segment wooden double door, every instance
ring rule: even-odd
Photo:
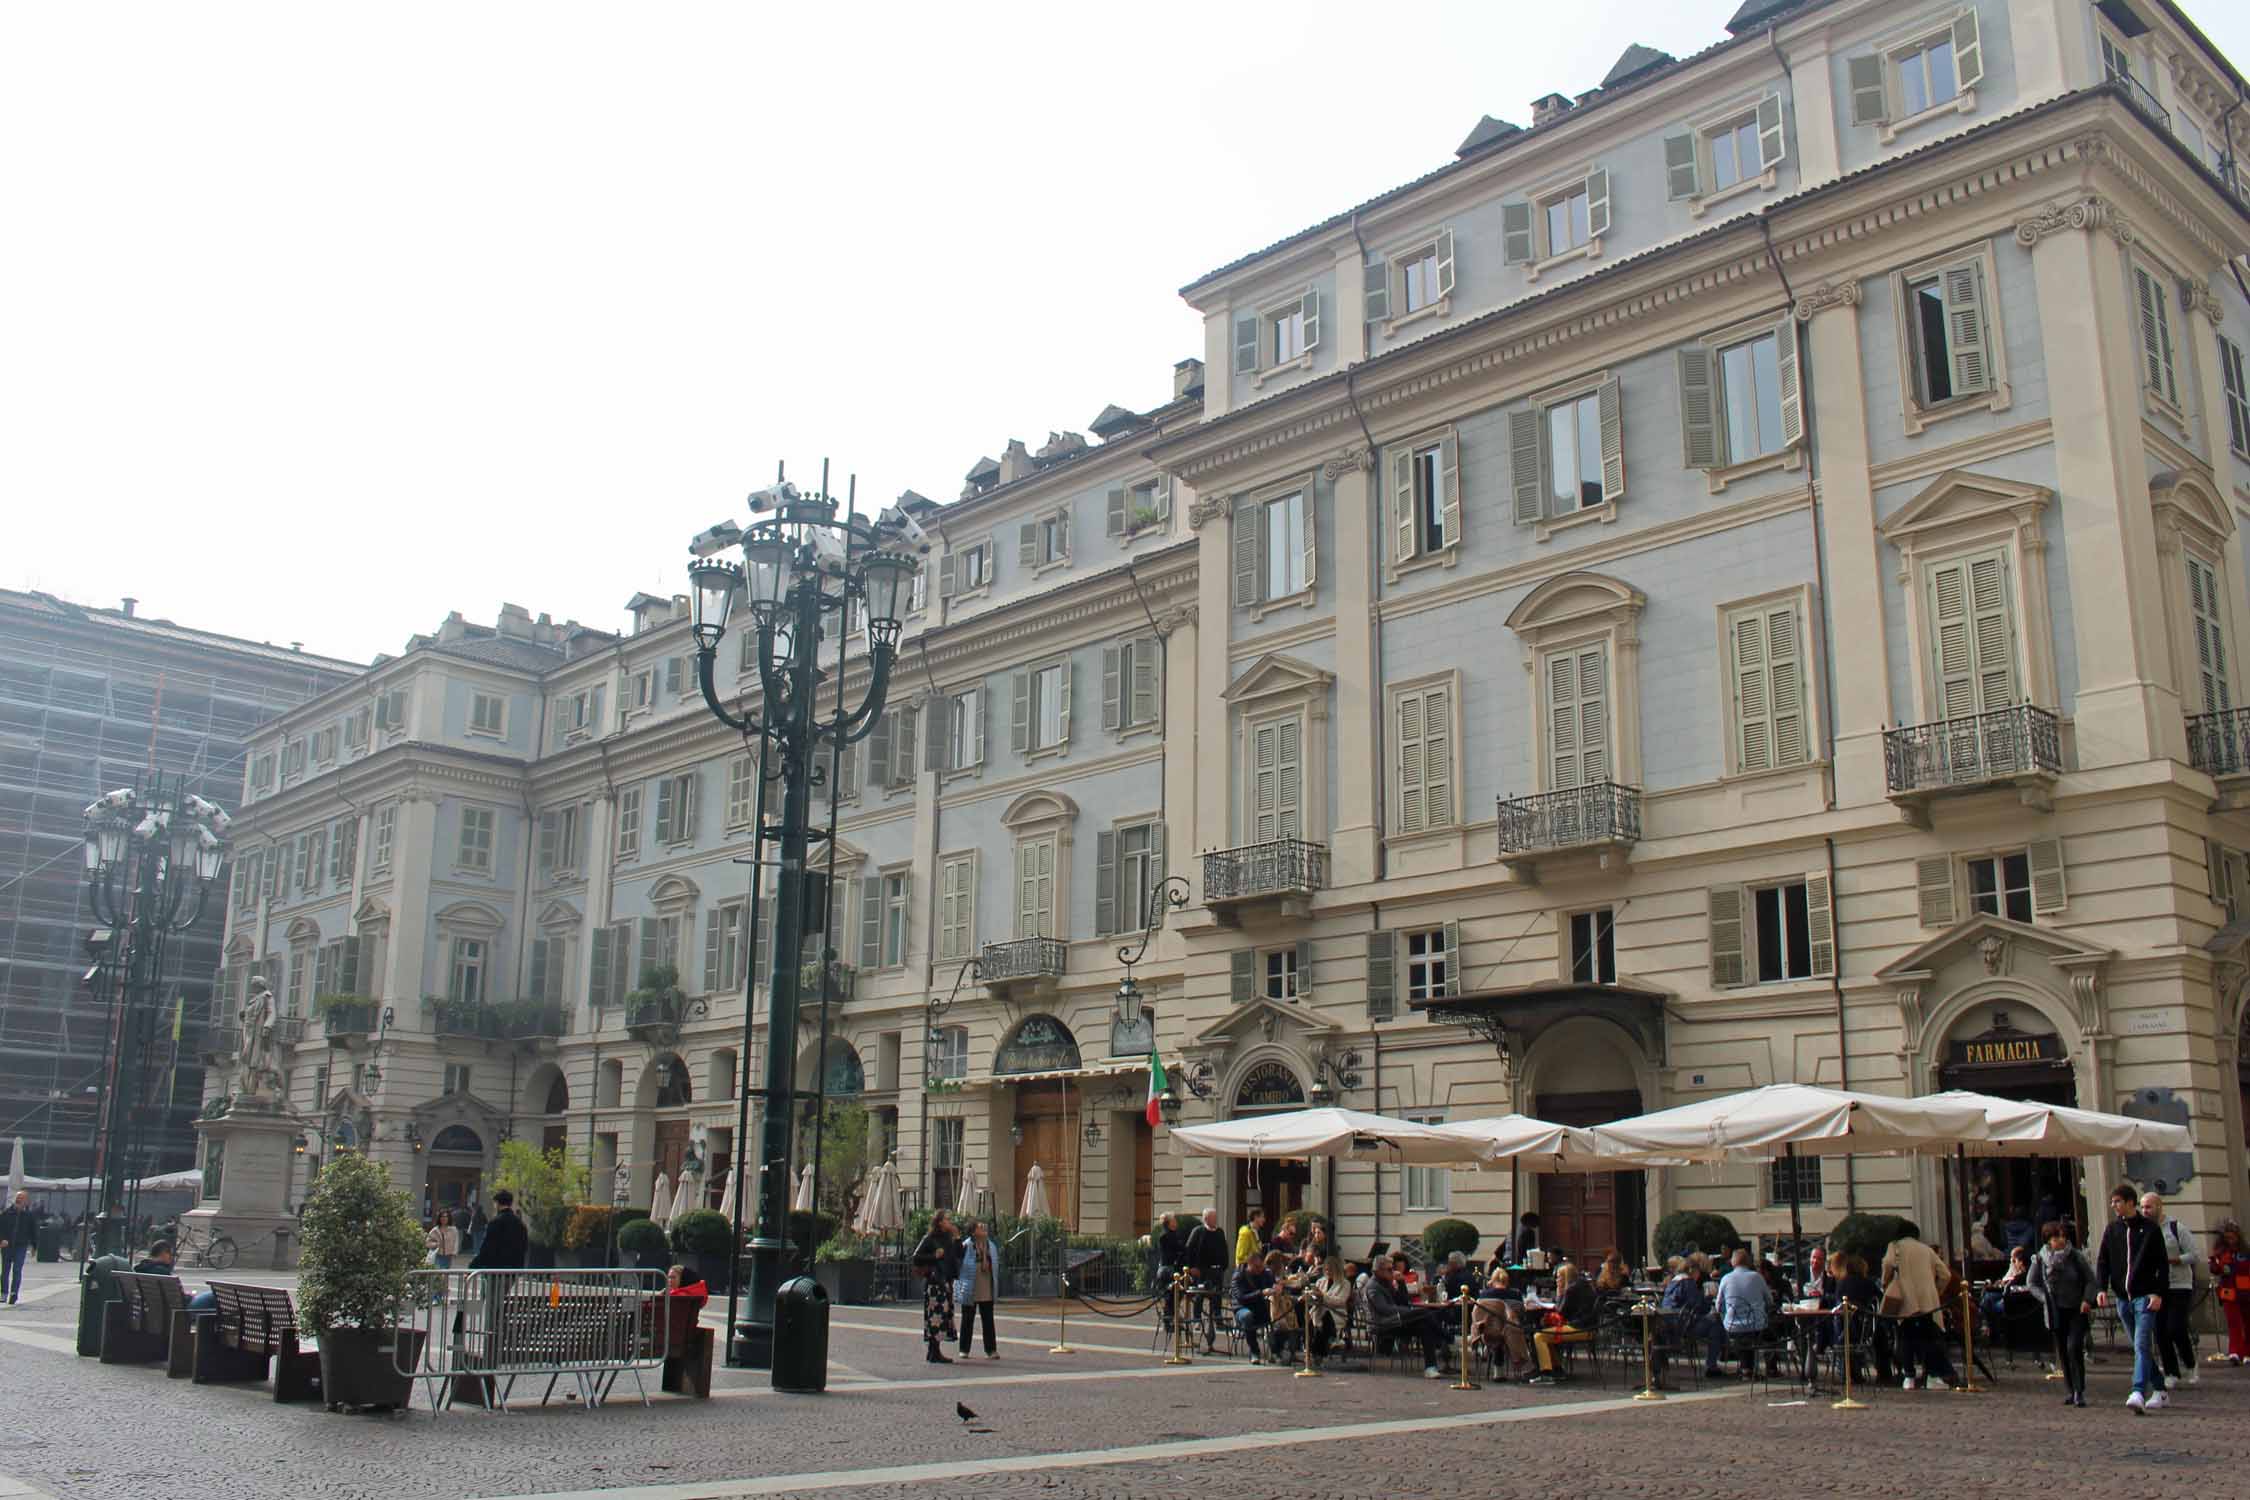
[[[1568,1254],[1589,1268],[1614,1248],[1631,1262],[1638,1264],[1646,1255],[1646,1216],[1644,1174],[1638,1171],[1541,1175],[1536,1178],[1535,1200],[1540,1218],[1540,1245],[1552,1254]],[[1627,1118],[1642,1111],[1638,1091],[1541,1095],[1537,1102],[1538,1117],[1556,1123],[1583,1127]]]
[[[1014,1147],[1014,1179],[1012,1200],[995,1207],[1011,1213],[1022,1207],[1032,1166],[1040,1167],[1049,1213],[1063,1220],[1073,1233],[1078,1229],[1078,1172],[1081,1122],[1075,1094],[1061,1087],[1027,1085],[1019,1087],[1016,1102],[1016,1121],[1022,1132],[1021,1142]]]

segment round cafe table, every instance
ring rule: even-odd
[[[1815,1361],[1815,1343],[1817,1331],[1824,1320],[1833,1320],[1838,1314],[1835,1308],[1804,1308],[1793,1305],[1783,1309],[1792,1347],[1803,1375],[1804,1390],[1808,1395],[1817,1393],[1817,1365]]]

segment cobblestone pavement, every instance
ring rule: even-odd
[[[2099,1494],[2105,1498],[2239,1493],[2250,1464],[2250,1371],[2213,1367],[2166,1412],[2137,1419],[2121,1408],[2128,1362],[2113,1352],[2095,1367],[2092,1409],[2076,1412],[2026,1363],[1989,1396],[1873,1391],[1870,1410],[1847,1414],[1725,1381],[1661,1404],[1633,1406],[1617,1384],[1453,1392],[1442,1382],[1383,1372],[1304,1380],[1219,1359],[1168,1370],[1149,1354],[1149,1328],[1073,1317],[1070,1356],[1050,1355],[1052,1320],[1002,1320],[1002,1359],[924,1365],[911,1307],[837,1309],[828,1397],[780,1397],[749,1372],[722,1372],[718,1399],[641,1405],[625,1396],[599,1412],[525,1402],[507,1412],[355,1418],[273,1403],[264,1388],[197,1387],[148,1367],[107,1367],[69,1352],[76,1286],[63,1266],[35,1268],[29,1301],[0,1311],[0,1349],[14,1421],[0,1422],[0,1492],[143,1500],[152,1493],[264,1497],[609,1495],[616,1500],[708,1500],[765,1493],[865,1499],[942,1495],[1322,1497],[1662,1495],[1672,1500],[1734,1495]],[[956,1400],[977,1411],[976,1434],[954,1416]]]

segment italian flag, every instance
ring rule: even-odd
[[[1145,1119],[1152,1128],[1160,1123],[1162,1098],[1167,1094],[1167,1078],[1159,1055],[1153,1048],[1149,1060],[1149,1091],[1145,1109]]]

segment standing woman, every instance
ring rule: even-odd
[[[969,1356],[976,1323],[981,1315],[986,1357],[997,1361],[994,1312],[998,1281],[997,1247],[992,1243],[985,1220],[973,1220],[952,1289],[959,1311],[960,1352],[963,1359]]]
[[[913,1265],[925,1278],[925,1335],[927,1363],[953,1363],[943,1352],[940,1344],[953,1320],[955,1283],[962,1253],[947,1210],[941,1208],[934,1214],[929,1229],[914,1251]]]
[[[2073,1244],[2067,1227],[2057,1220],[2042,1225],[2045,1247],[2033,1256],[2026,1277],[2027,1288],[2041,1300],[2059,1368],[2066,1382],[2065,1405],[2085,1407],[2086,1345],[2092,1301],[2096,1290],[2093,1269],[2083,1252]]]
[[[2224,1314],[2228,1340],[2227,1358],[2230,1365],[2239,1366],[2250,1359],[2250,1243],[2246,1245],[2239,1222],[2227,1218],[2218,1225],[2210,1262],[2214,1290]]]
[[[426,1247],[431,1253],[433,1266],[440,1270],[449,1270],[459,1250],[459,1234],[453,1223],[450,1210],[440,1208],[437,1213],[434,1223],[425,1236]]]

